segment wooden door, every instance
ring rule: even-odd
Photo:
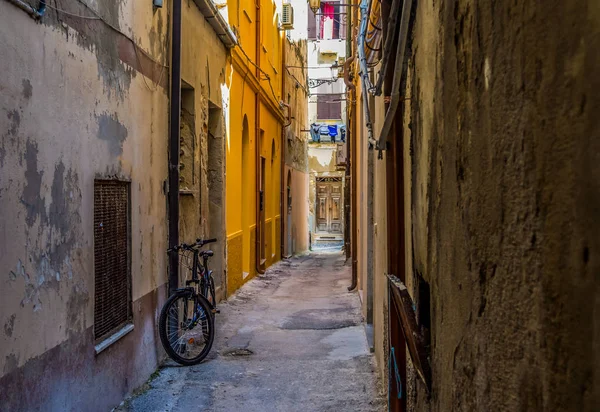
[[[317,177],[316,202],[317,214],[317,231],[335,234],[342,233],[343,223],[342,218],[343,214],[342,205],[342,179],[339,177]]]
[[[266,193],[266,184],[265,180],[266,176],[266,159],[263,157],[261,157],[260,174],[260,189],[259,194],[260,198],[259,207],[259,226],[260,224],[259,236],[260,246],[259,244],[260,252],[260,265],[261,267],[265,264],[266,260],[266,245],[265,238],[266,240],[265,227],[265,203],[267,198]]]

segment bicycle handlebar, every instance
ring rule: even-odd
[[[203,240],[199,238],[196,239],[197,243],[201,243],[203,245],[211,243],[214,243],[218,241],[216,240],[218,239],[214,238]]]
[[[217,239],[215,238],[204,240],[200,238],[197,238],[195,243],[193,244],[188,244],[184,243],[180,244],[168,249],[167,250],[168,253],[175,251],[184,250],[189,250],[193,249],[197,247],[201,247],[207,244],[217,242]]]

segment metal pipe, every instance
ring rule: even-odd
[[[170,121],[169,150],[168,189],[168,244],[171,249],[179,243],[179,191],[180,135],[181,95],[181,17],[182,13],[181,0],[172,0],[171,65]],[[177,251],[172,251],[169,255],[169,293],[172,294],[178,287],[178,277],[179,261]]]
[[[351,205],[352,201],[351,188],[351,163],[350,158],[351,154],[350,141],[350,127],[352,104],[346,105],[346,162],[345,175],[344,198],[344,249],[346,261],[352,257],[351,248]],[[350,80],[350,73],[355,57],[352,51],[352,42],[353,38],[351,34],[351,19],[352,13],[348,13],[349,18],[349,22],[346,27],[346,56],[349,56],[344,63],[344,82],[346,86],[346,97],[351,99],[351,94],[355,89],[355,85]],[[352,285],[356,280],[352,274]],[[355,289],[355,286],[350,289],[349,290]]]
[[[386,140],[391,128],[400,99],[400,89],[404,68],[405,55],[411,11],[413,0],[404,0],[403,5],[400,24],[400,30],[398,39],[394,73],[391,94],[391,102],[386,114],[383,126],[377,142],[378,147],[382,149],[386,147]]]
[[[364,48],[365,44],[365,38],[367,26],[369,0],[362,0],[360,4],[361,20],[357,42],[359,61],[363,104],[365,121],[365,125],[367,129],[367,139],[370,146],[376,147],[377,141],[374,140],[373,135],[372,124],[368,101],[368,90],[372,88],[372,85],[369,78],[367,62]]]
[[[368,89],[372,88],[372,85],[368,76],[368,67],[366,58],[365,47],[365,39],[368,23],[368,18],[369,0],[361,0],[360,7],[360,12],[361,14],[359,28],[359,32],[357,40],[358,56],[359,58],[360,74],[363,83],[366,83]]]
[[[357,201],[357,181],[356,177],[357,173],[356,166],[356,151],[354,137],[356,134],[356,89],[354,86],[350,91],[351,102],[348,117],[347,137],[348,153],[348,165],[350,169],[351,198],[350,201],[351,216],[350,223],[350,254],[352,261],[352,275],[351,284],[348,288],[349,292],[353,290],[358,286],[357,259],[357,215],[356,211]],[[347,55],[356,55],[352,49],[353,31],[352,22],[356,13],[353,9],[353,13],[349,15],[350,19],[347,28],[348,32],[347,39]]]
[[[285,130],[291,123],[291,106],[282,101],[281,103],[288,108],[288,124],[282,127],[280,149],[280,223],[280,256],[282,260],[285,255],[285,234],[287,229],[286,224],[287,219],[284,219],[285,207],[284,195],[285,193],[284,179],[285,173],[285,153],[284,149],[285,145]],[[285,68],[285,63],[287,40],[284,35],[282,51],[282,67]],[[283,100],[285,94],[285,81],[286,77],[282,75],[281,89],[282,93],[281,95]]]
[[[261,263],[262,253],[261,255],[263,245],[261,241],[262,236],[264,236],[261,218],[261,212],[260,207],[265,205],[266,200],[264,194],[265,188],[261,186],[261,172],[261,151],[260,104],[260,97],[258,91],[255,95],[255,144],[256,196],[256,225],[255,254],[256,262],[255,266],[258,274],[265,274],[265,269]],[[260,6],[260,0],[255,3],[256,10],[255,29],[255,47],[256,69],[255,74],[257,79],[260,79],[261,70],[260,67],[260,46],[261,22],[260,15],[261,11]]]
[[[46,0],[41,0],[38,5],[38,9],[25,2],[21,0],[8,0],[9,2],[18,7],[27,13],[32,17],[38,19],[43,17],[45,13],[46,7]]]
[[[255,95],[255,161],[256,177],[255,181],[256,189],[256,224],[255,255],[256,262],[255,266],[258,274],[264,274],[265,270],[262,264],[262,249],[263,245],[262,241],[263,231],[261,216],[261,205],[264,209],[265,204],[264,187],[261,187],[262,179],[261,156],[260,109],[260,99],[258,91]]]
[[[350,67],[355,59],[355,55],[353,55],[350,57],[345,61],[343,66],[344,82],[348,90],[353,90],[355,89],[355,85],[350,81],[349,76]]]

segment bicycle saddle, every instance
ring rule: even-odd
[[[203,251],[199,252],[203,255],[207,255],[205,256],[211,257],[215,254],[214,253],[212,250],[205,250],[207,251]]]

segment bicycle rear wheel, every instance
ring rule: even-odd
[[[189,291],[180,291],[171,296],[164,305],[159,320],[159,335],[164,348],[168,355],[175,361],[186,366],[198,364],[208,355],[212,346],[215,334],[213,317],[211,311],[210,306],[204,297],[196,295]]]

